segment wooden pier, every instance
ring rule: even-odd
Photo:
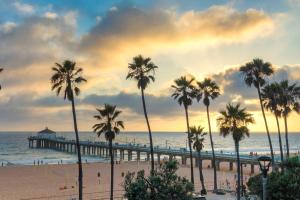
[[[66,140],[65,138],[61,137],[50,138],[38,136],[28,136],[29,148],[42,148],[55,150],[63,152],[72,153],[76,153],[76,140]],[[146,160],[150,161],[150,149],[147,145],[131,144],[125,144],[113,143],[113,150],[116,159],[129,161],[133,160],[133,156],[137,161],[141,160],[141,155],[144,155]],[[107,142],[103,142],[80,141],[80,150],[83,155],[104,157],[109,158],[109,146]],[[154,149],[155,161],[160,162],[162,158],[166,156],[170,159],[175,159],[180,158],[183,165],[187,165],[187,160],[189,157],[189,151],[184,148],[177,149],[171,148],[164,148],[157,146]],[[236,165],[236,154],[220,153],[215,153],[216,161],[216,167],[218,171],[220,168],[220,163],[224,162],[228,163],[229,170],[233,170],[233,166]],[[251,173],[254,173],[255,165],[258,165],[257,156],[244,155],[240,155],[241,164],[251,166]],[[211,152],[203,151],[201,155],[203,160],[212,160],[212,156]],[[198,166],[197,152],[193,152],[193,157],[195,160],[195,165]],[[214,167],[213,165],[210,166]]]

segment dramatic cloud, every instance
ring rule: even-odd
[[[163,48],[178,47],[176,48],[191,46],[198,47],[223,43],[243,43],[251,39],[268,35],[273,29],[274,25],[272,19],[262,11],[251,9],[241,12],[226,6],[213,6],[208,9],[203,11],[197,11],[193,10],[182,13],[178,13],[168,10],[144,10],[134,7],[123,7],[111,9],[101,20],[82,40],[82,47],[87,50],[101,56],[105,61],[110,59],[117,52],[125,54],[129,52],[131,53],[136,51],[143,47],[143,51]]]

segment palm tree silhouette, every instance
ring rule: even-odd
[[[244,77],[244,80],[247,86],[251,87],[253,85],[257,90],[261,108],[262,113],[264,120],[265,125],[269,144],[272,161],[272,168],[273,170],[275,166],[274,159],[274,155],[272,143],[268,126],[265,114],[261,96],[261,89],[266,83],[266,78],[274,73],[274,71],[271,63],[267,62],[264,62],[262,59],[256,58],[251,61],[240,67],[240,71]]]
[[[279,82],[281,93],[281,100],[282,114],[284,119],[285,129],[286,148],[287,154],[287,158],[289,158],[289,146],[288,131],[287,118],[289,114],[293,111],[294,111],[299,114],[300,114],[300,105],[298,101],[300,97],[300,87],[295,83],[293,84],[289,84],[288,80],[284,80],[284,81]]]
[[[203,96],[203,103],[206,107],[207,117],[208,121],[209,133],[211,146],[213,159],[214,178],[214,191],[218,190],[217,189],[217,175],[215,161],[215,157],[214,144],[212,136],[210,119],[209,110],[210,103],[210,99],[213,100],[219,96],[220,94],[220,90],[218,86],[215,82],[208,78],[205,78],[204,81],[200,82],[197,82],[199,90],[202,92]]]
[[[82,191],[83,187],[82,179],[83,177],[82,170],[81,153],[80,148],[78,131],[77,124],[76,114],[74,98],[74,92],[77,97],[80,93],[80,89],[79,86],[82,82],[86,82],[86,78],[85,80],[81,75],[81,74],[83,70],[82,68],[77,68],[75,62],[69,60],[65,60],[62,64],[56,63],[56,67],[53,67],[52,69],[54,73],[51,78],[52,88],[52,90],[56,90],[57,97],[63,90],[64,96],[64,100],[68,100],[71,101],[72,105],[73,120],[76,139],[76,145],[78,160],[78,172],[79,194],[79,200],[82,200],[82,195],[83,195]]]
[[[201,185],[202,187],[201,194],[207,194],[204,183],[204,181],[202,169],[202,164],[201,151],[203,150],[204,146],[204,142],[205,138],[204,138],[207,133],[205,133],[203,132],[204,128],[200,126],[197,127],[195,126],[191,127],[190,128],[191,139],[193,142],[193,149],[195,149],[197,151],[199,168],[199,173]]]
[[[108,105],[110,104],[105,104],[103,109],[95,109],[97,110],[99,115],[94,116],[96,119],[100,121],[99,123],[94,125],[93,128],[94,132],[97,133],[98,137],[102,134],[106,135],[105,136],[105,138],[109,143],[109,147],[111,162],[111,177],[110,196],[110,200],[113,200],[113,196],[114,176],[114,155],[112,146],[112,142],[115,138],[116,134],[119,134],[120,130],[120,128],[124,129],[124,126],[123,121],[116,120],[122,111],[116,110],[116,106]]]
[[[245,108],[240,108],[240,104],[235,105],[229,104],[226,106],[226,110],[220,111],[221,116],[217,118],[217,123],[220,129],[220,134],[224,137],[228,136],[230,133],[232,136],[234,141],[237,159],[237,171],[238,175],[237,188],[237,200],[240,200],[241,192],[241,186],[240,167],[239,146],[239,142],[246,136],[250,137],[249,136],[249,130],[247,127],[248,124],[254,123],[254,120],[251,114],[247,113]]]
[[[266,85],[262,90],[261,96],[262,98],[263,105],[266,110],[270,110],[274,115],[276,120],[277,126],[279,143],[281,159],[281,163],[283,163],[283,151],[282,144],[280,127],[278,118],[281,117],[280,102],[280,85],[276,82],[274,82],[274,83]]]
[[[0,68],[0,74],[3,70],[3,68]],[[0,84],[0,89],[1,91],[2,87]]]
[[[154,82],[155,80],[154,76],[155,72],[155,69],[159,68],[152,62],[151,63],[151,58],[143,58],[142,55],[139,55],[133,58],[133,62],[128,65],[129,71],[127,75],[126,79],[135,79],[137,82],[137,86],[141,91],[142,100],[143,108],[144,113],[148,129],[150,145],[151,161],[151,173],[154,172],[154,156],[153,149],[152,134],[148,117],[145,100],[144,91],[151,81]]]
[[[193,84],[195,79],[193,78],[188,78],[185,76],[183,76],[178,79],[175,80],[175,85],[170,86],[175,89],[172,95],[172,97],[176,100],[177,100],[180,106],[182,105],[184,106],[186,121],[187,126],[188,140],[190,155],[190,161],[191,167],[190,165],[191,173],[191,182],[194,184],[193,162],[192,148],[191,143],[191,137],[189,127],[189,122],[188,107],[192,105],[192,99],[196,97],[195,88]]]

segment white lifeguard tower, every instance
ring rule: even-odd
[[[45,138],[56,138],[56,132],[52,130],[48,129],[48,127],[45,127],[45,129],[38,132],[37,135],[37,136]]]

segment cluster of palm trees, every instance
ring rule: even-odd
[[[268,126],[267,120],[265,114],[265,109],[270,111],[274,114],[276,121],[277,126],[279,143],[280,149],[281,161],[283,161],[283,152],[280,127],[279,122],[279,117],[284,119],[285,132],[286,148],[286,156],[288,159],[290,154],[289,151],[288,128],[287,121],[288,116],[294,111],[299,114],[300,112],[300,106],[299,102],[300,96],[300,87],[295,83],[290,84],[288,80],[283,80],[280,82],[268,82],[268,77],[274,74],[274,69],[271,63],[265,62],[261,59],[256,58],[251,61],[240,67],[240,71],[244,77],[245,83],[250,87],[253,85],[257,90],[261,108],[262,114],[263,116],[269,143],[273,169],[275,169],[275,164],[273,147]]]
[[[265,113],[265,109],[270,111],[274,114],[277,124],[281,155],[282,162],[283,160],[283,154],[279,123],[279,118],[283,117],[285,124],[285,129],[287,152],[287,158],[289,154],[287,118],[292,111],[300,112],[299,97],[300,99],[300,88],[295,84],[291,84],[287,81],[268,83],[267,78],[274,73],[272,65],[260,59],[255,59],[239,68],[244,78],[245,82],[248,86],[254,85],[257,90],[270,147],[271,156],[274,164],[274,157],[273,148]],[[178,102],[180,106],[183,105],[186,120],[188,144],[189,144],[191,182],[194,183],[194,178],[192,152],[193,147],[197,151],[199,166],[199,172],[202,188],[201,192],[205,194],[206,192],[202,170],[202,165],[201,152],[204,146],[203,142],[205,138],[204,128],[200,126],[190,126],[189,121],[189,109],[194,101],[199,102],[202,100],[207,112],[208,131],[212,153],[212,166],[214,170],[214,191],[217,191],[217,178],[214,147],[214,143],[212,134],[209,108],[212,100],[216,99],[220,94],[220,88],[212,79],[206,78],[202,81],[198,82],[192,76],[183,76],[174,81],[172,97]],[[52,90],[55,90],[57,95],[63,94],[63,99],[71,101],[78,160],[78,179],[79,199],[82,200],[83,190],[81,152],[80,153],[79,137],[76,116],[75,101],[75,97],[80,94],[80,84],[88,81],[82,75],[83,69],[76,66],[75,62],[67,60],[60,64],[56,62],[56,66],[52,68],[53,74],[51,78]],[[254,122],[252,115],[247,112],[245,108],[241,108],[240,104],[232,105],[234,104],[228,103],[225,110],[220,111],[220,115],[217,119],[217,123],[221,135],[225,137],[231,134],[234,141],[237,158],[237,166],[240,166],[239,153],[239,143],[245,136],[249,136],[249,130],[247,126]],[[133,79],[137,82],[137,86],[141,93],[142,104],[149,135],[149,139],[151,156],[151,173],[155,172],[154,165],[153,145],[151,128],[148,116],[145,98],[145,90],[150,83],[155,81],[155,71],[158,67],[149,59],[138,54],[128,66],[129,71],[127,75],[126,79]],[[97,108],[98,115],[93,116],[98,122],[93,127],[94,132],[99,136],[103,134],[109,143],[111,162],[111,186],[110,199],[113,199],[114,156],[112,142],[117,134],[124,128],[124,122],[117,119],[122,111],[117,110],[116,106],[105,104],[103,108]],[[237,194],[239,200],[240,198],[240,167],[237,167],[238,177]]]

